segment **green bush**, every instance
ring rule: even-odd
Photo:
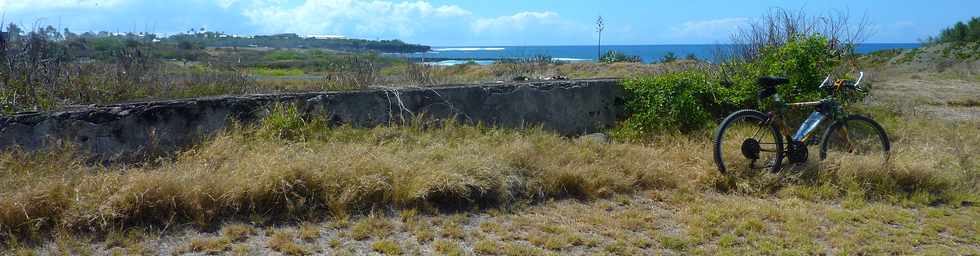
[[[286,50],[280,50],[274,51],[269,53],[264,56],[267,61],[277,61],[296,60],[300,60],[305,59],[304,55],[296,51]]]
[[[301,76],[305,74],[304,70],[297,68],[276,68],[258,67],[250,69],[251,73],[255,75],[262,76],[284,77],[285,76]]]
[[[677,56],[672,52],[667,52],[663,57],[662,55],[660,62],[663,63],[671,63],[678,60]]]
[[[733,70],[734,74],[728,78],[740,92],[737,102],[745,107],[755,107],[754,97],[758,78],[764,76],[781,76],[790,79],[788,84],[780,86],[778,90],[784,100],[792,102],[814,100],[819,99],[822,95],[819,86],[823,79],[841,64],[841,56],[839,52],[835,52],[828,39],[821,35],[818,34],[804,37],[796,37],[789,40],[783,46],[763,48],[761,52],[761,57],[751,62],[736,60],[723,64],[727,70]]]
[[[676,128],[686,131],[702,128],[710,123],[712,116],[707,109],[716,104],[716,93],[719,89],[706,72],[698,71],[684,71],[656,76],[634,78],[623,81],[623,86],[627,93],[626,108],[631,111],[631,116],[625,121],[623,128],[628,130],[632,133],[645,134],[658,130],[670,128]]]
[[[307,139],[306,135],[315,134],[314,130],[318,130],[325,127],[322,119],[305,117],[295,104],[275,103],[269,107],[268,115],[262,119],[256,132],[259,137],[270,139],[297,140],[300,141]]]
[[[600,62],[605,63],[628,62],[641,62],[641,58],[637,56],[627,55],[624,53],[617,51],[610,50],[601,56]]]
[[[836,67],[841,64],[840,58],[836,55],[827,38],[820,35],[792,39],[786,44],[777,48],[764,49],[762,62],[768,74],[786,76],[790,81],[789,85],[780,87],[780,92],[786,100],[795,101],[813,100],[818,99],[822,96],[822,92],[819,88],[820,82]]]
[[[796,101],[815,100],[823,96],[819,86],[823,78],[841,63],[839,55],[834,51],[826,37],[819,35],[805,37],[798,37],[790,40],[782,46],[763,49],[761,57],[752,62],[736,60],[725,63],[719,67],[727,77],[715,77],[716,72],[706,69],[683,71],[654,76],[629,79],[622,84],[627,93],[626,109],[631,115],[617,132],[620,137],[641,137],[652,132],[670,129],[675,129],[686,132],[707,127],[715,120],[723,118],[734,110],[745,108],[760,108],[757,93],[759,89],[757,83],[758,78],[764,76],[783,76],[791,80],[789,84],[780,86],[778,90],[786,101]]]

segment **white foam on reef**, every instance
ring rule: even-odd
[[[446,51],[502,51],[506,49],[504,48],[436,48],[431,50],[437,52]]]
[[[590,59],[571,58],[552,58],[553,60],[567,62],[581,62],[594,61]]]
[[[425,62],[426,65],[443,66],[450,66],[466,64],[472,62],[479,65],[489,65],[495,63],[494,61],[488,60],[478,60],[474,61],[466,60],[444,60],[446,61],[432,62]]]

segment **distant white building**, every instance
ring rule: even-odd
[[[340,35],[307,35],[307,38],[320,39],[344,39],[347,37]]]

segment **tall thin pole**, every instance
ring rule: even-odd
[[[597,62],[601,61],[601,57],[602,55],[601,50],[602,32],[604,31],[605,27],[603,16],[599,15],[596,21],[596,30],[598,34],[597,55]]]

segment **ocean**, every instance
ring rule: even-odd
[[[394,54],[398,56],[414,59],[420,59],[428,63],[439,65],[455,65],[473,61],[479,64],[490,64],[499,59],[518,58],[526,58],[538,56],[548,56],[556,60],[571,62],[594,61],[597,57],[597,46],[473,46],[459,47],[451,46],[433,47],[430,52],[406,54]],[[611,50],[622,52],[628,55],[639,56],[644,63],[656,62],[669,52],[674,53],[677,58],[684,58],[690,54],[692,54],[700,59],[711,60],[715,58],[713,53],[720,47],[732,47],[729,45],[703,44],[705,45],[618,45],[602,46],[601,51],[605,52]],[[889,49],[906,49],[919,47],[918,43],[876,43],[858,45],[856,51],[863,54]]]

